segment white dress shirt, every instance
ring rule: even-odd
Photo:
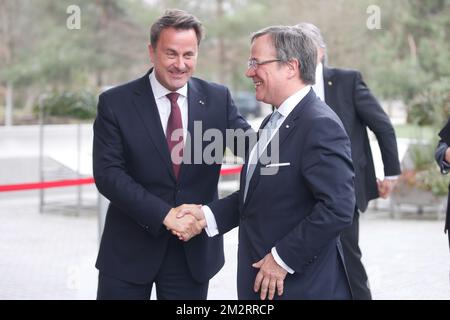
[[[156,78],[154,70],[150,73],[149,78],[153,93],[155,99],[161,122],[164,131],[164,135],[166,135],[167,125],[171,110],[170,100],[165,96],[169,93],[173,92],[164,87]],[[182,119],[183,133],[183,142],[185,143],[187,134],[188,114],[187,83],[184,86],[176,91],[179,95],[177,102],[180,109]]]
[[[315,78],[315,83],[312,87],[317,96],[323,101],[325,102],[324,82],[323,73],[323,67],[322,63],[318,63],[316,67]]]
[[[271,136],[264,148],[268,145],[270,141],[277,132],[281,126],[284,121],[292,111],[309,92],[312,86],[308,85],[303,88],[295,93],[284,101],[277,110],[282,116],[278,121],[276,127],[273,131]],[[201,206],[204,213],[207,226],[205,229],[209,237],[213,237],[219,233],[218,230],[216,221],[213,213],[208,206]],[[271,248],[271,252],[276,262],[288,272],[292,274],[295,272],[294,270],[285,264],[283,260],[279,256],[275,247]],[[256,144],[252,150],[248,159],[252,159],[253,155],[256,151]]]

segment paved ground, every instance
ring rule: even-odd
[[[47,213],[39,214],[36,197],[12,197],[8,199],[0,199],[0,286],[0,299],[95,299],[97,272],[94,266],[98,241],[96,212],[87,210],[80,215],[64,214],[64,207],[50,206]],[[449,249],[443,230],[443,220],[435,220],[435,215],[418,216],[414,213],[406,214],[398,220],[391,220],[386,212],[372,211],[364,214],[361,223],[361,244],[375,299],[450,299],[449,272],[450,268]],[[209,299],[236,299],[236,260],[237,234],[236,229],[225,237],[226,265],[216,277],[211,281]]]

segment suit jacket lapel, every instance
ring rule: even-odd
[[[171,159],[165,135],[162,126],[159,114],[150,83],[149,78],[150,71],[138,81],[138,85],[135,92],[134,104],[148,135],[155,145],[162,160],[165,163],[166,167],[169,171],[170,176],[175,180]]]
[[[207,102],[205,94],[201,92],[200,88],[196,85],[194,81],[189,80],[188,85],[188,129],[187,127],[189,137],[185,143],[184,151],[183,153],[187,162],[192,164],[196,163],[195,160],[202,160],[203,154],[199,155],[194,154],[195,139],[201,142],[202,147],[202,137],[194,136],[200,132],[195,132],[194,127],[194,122],[199,122],[203,124],[205,120],[205,108],[208,108]],[[185,164],[184,160],[180,168],[179,177],[180,182],[185,173],[188,168]],[[201,134],[203,134],[204,129],[202,129]],[[203,147],[201,149],[203,152]],[[200,157],[200,159],[196,158]]]
[[[240,195],[239,200],[240,198],[240,204],[242,207],[247,203],[248,203],[249,196],[249,192],[248,191],[247,194],[246,200],[244,203],[244,192],[247,176],[247,171],[249,160],[249,159],[252,149],[255,146],[250,146],[250,149],[246,156],[245,161],[245,162],[241,171],[240,180]],[[257,138],[259,141],[259,130],[260,130],[265,127],[270,118],[269,114],[263,121],[261,124],[257,133]],[[259,162],[257,165],[256,171],[257,170],[259,166]],[[255,174],[253,174],[252,179],[253,181],[253,178]],[[249,191],[251,186],[249,184]]]

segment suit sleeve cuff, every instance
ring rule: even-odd
[[[202,206],[202,210],[204,214],[207,226],[206,226],[205,230],[208,236],[210,237],[214,237],[214,236],[219,234],[219,233],[216,220],[213,213],[209,207],[207,206]]]
[[[445,171],[448,171],[450,168],[450,164],[448,163],[444,160],[442,160],[442,166]]]
[[[273,257],[277,264],[280,266],[290,274],[293,274],[295,271],[285,264],[283,260],[279,256],[275,247],[273,247],[271,251]]]

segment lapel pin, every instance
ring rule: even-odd
[[[328,85],[331,86],[332,86],[333,82],[332,84],[332,81],[328,81]]]
[[[288,125],[284,126],[288,129],[291,127]]]
[[[206,103],[202,100],[199,100],[199,104],[203,105]]]

